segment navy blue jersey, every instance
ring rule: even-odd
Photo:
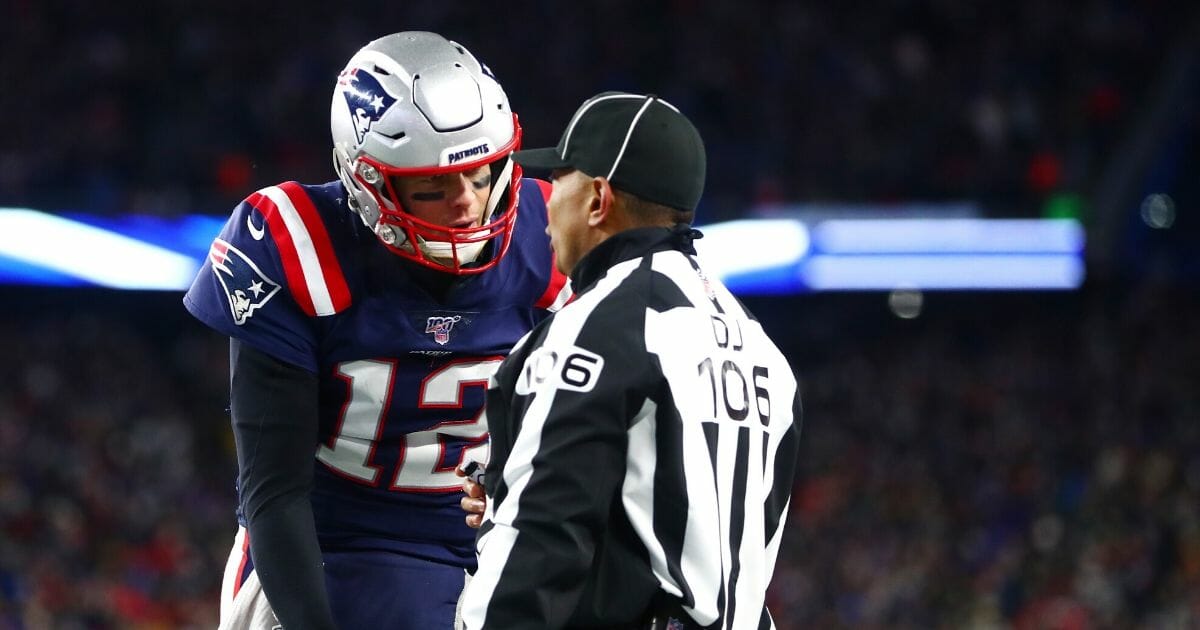
[[[415,275],[424,271],[388,252],[345,202],[345,192],[339,181],[312,187],[291,182],[257,191],[238,206],[212,246],[209,257],[183,301],[193,315],[215,330],[319,375],[320,439],[314,446],[315,479],[311,500],[322,549],[386,549],[466,567],[474,565],[474,532],[465,525],[459,503],[462,482],[452,471],[465,459],[487,461],[488,433],[481,414],[487,380],[515,343],[570,295],[563,276],[556,272],[545,232],[547,183],[522,179],[513,240],[506,257],[492,270],[460,279],[439,301],[417,282]]]

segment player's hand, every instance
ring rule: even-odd
[[[463,511],[467,513],[465,521],[468,526],[476,529],[481,526],[486,503],[484,486],[476,480],[482,480],[482,466],[476,462],[469,462],[464,466],[459,466],[454,470],[457,475],[464,478],[463,485],[464,496],[460,501],[460,505]]]

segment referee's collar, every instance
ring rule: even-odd
[[[692,241],[703,236],[700,231],[687,224],[678,224],[672,228],[660,227],[647,227],[630,229],[611,236],[582,257],[570,275],[572,284],[577,294],[585,292],[612,267],[622,262],[660,251],[677,250],[690,255],[697,254]]]

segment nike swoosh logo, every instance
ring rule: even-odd
[[[252,221],[252,215],[248,213],[246,221],[247,228],[254,240],[262,240],[265,235],[265,227],[256,227]]]

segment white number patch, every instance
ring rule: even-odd
[[[573,346],[564,349],[554,350],[546,348],[538,348],[526,359],[516,385],[515,392],[519,395],[527,395],[543,387],[548,387],[578,392],[587,392],[593,390],[604,365],[604,358],[594,353],[577,347]]]

